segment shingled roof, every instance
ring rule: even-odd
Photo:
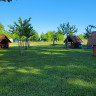
[[[0,37],[0,42],[4,39],[8,40],[11,44],[11,41],[6,37],[8,36],[2,35]]]
[[[65,40],[66,41],[64,41],[65,43],[68,38],[68,42],[80,43],[83,42],[78,36],[68,36]]]
[[[96,31],[93,31],[91,34],[91,35],[88,40],[88,43],[86,44],[91,45],[96,45]]]

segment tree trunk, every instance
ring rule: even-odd
[[[20,39],[20,54],[22,57],[22,47],[21,36]]]
[[[68,49],[68,37],[66,40],[66,49]]]
[[[27,50],[29,46],[29,44],[28,40],[26,40],[25,45],[25,49]]]
[[[53,40],[53,47],[55,44],[55,40]]]
[[[27,50],[27,41],[26,39],[25,46],[25,50]]]
[[[30,47],[30,41],[28,39],[28,47]]]

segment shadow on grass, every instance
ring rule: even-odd
[[[16,47],[12,47],[9,49],[4,50],[0,50],[0,96],[95,96],[96,92],[96,58],[92,56],[92,54],[91,50],[83,49],[70,49],[66,50],[63,45],[59,46],[37,46],[31,47],[27,50],[23,56],[19,56],[19,52],[17,48]]]

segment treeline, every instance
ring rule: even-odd
[[[35,41],[41,40],[46,41],[52,41],[54,36],[54,32],[56,31],[48,31],[47,33],[43,33],[43,31],[39,37],[37,30],[36,32],[35,29],[33,35],[28,38],[28,40]],[[0,23],[0,35],[6,35],[10,40],[12,38],[14,40],[20,40],[19,35],[15,33],[10,33],[9,31],[5,30],[3,25]],[[55,37],[57,41],[61,41],[64,40],[64,35],[59,33],[60,32],[56,32],[56,36]],[[23,36],[22,35],[21,40],[26,40],[26,38],[27,37]]]
[[[44,34],[42,31],[40,38],[42,39],[40,40],[49,41],[53,41],[53,39],[57,41],[63,41],[64,40],[64,36],[63,33],[61,33],[53,31],[48,31],[48,32]]]
[[[33,29],[33,27],[30,23],[31,18],[27,19],[29,20],[26,19],[22,21],[22,20],[23,19],[19,18],[17,23],[15,22],[14,21],[14,25],[9,25],[7,26],[11,29],[7,31],[4,29],[4,25],[0,23],[0,35],[6,35],[9,39],[12,38],[14,40],[27,40],[36,41],[38,40],[49,41],[47,42],[52,41],[63,41],[67,35],[73,35],[79,30],[73,25],[71,26],[68,21],[68,23],[59,24],[61,25],[58,27],[57,26],[58,31],[57,32],[55,31],[48,31],[47,33],[43,33],[43,31],[40,36],[39,36],[37,31]],[[81,38],[79,39],[85,40],[83,39],[88,39],[92,31],[92,28],[96,28],[95,26],[89,25],[85,28],[85,33],[83,34],[77,35]]]

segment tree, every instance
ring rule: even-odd
[[[24,30],[23,21],[22,23],[21,17],[19,17],[18,22],[17,24],[15,21],[13,27],[12,25],[8,25],[9,29],[10,28],[9,32],[12,34],[17,34],[19,37],[20,42],[21,40],[22,35],[23,36],[25,31]]]
[[[9,29],[10,28],[9,32],[13,34],[17,34],[19,38],[20,42],[21,56],[22,54],[22,45],[21,41],[23,36],[24,36],[28,39],[33,33],[33,28],[29,22],[30,22],[31,18],[31,17],[27,20],[26,18],[23,22],[20,16],[18,20],[18,21],[18,23],[14,22],[14,23],[13,27],[12,25],[8,25]],[[18,42],[18,44],[19,44],[19,43]]]
[[[30,23],[29,23],[31,19],[31,17],[27,20],[26,18],[23,22],[23,26],[24,30],[23,28],[23,33],[26,38],[27,41],[28,39],[28,38],[34,34],[34,30]]]
[[[40,37],[42,41],[43,40],[46,41],[46,35],[42,32]]]
[[[12,35],[8,33],[4,28],[3,24],[1,22],[0,24],[0,35],[6,35],[9,39],[11,36]]]
[[[4,27],[0,22],[0,30],[1,32],[4,28]]]
[[[54,31],[48,31],[46,34],[46,39],[47,41],[51,41],[53,38]]]
[[[56,28],[58,28],[58,32],[61,33],[63,33],[64,36],[65,34],[67,38],[68,35],[72,35],[78,31],[78,30],[73,24],[72,26],[68,23],[70,22],[61,24],[60,25],[59,27]],[[66,48],[68,48],[68,38],[66,41]],[[71,33],[72,34],[70,34],[70,33]]]
[[[30,36],[34,35],[34,30],[30,23],[29,23],[31,19],[31,17],[27,20],[26,18],[23,22],[23,25],[24,29],[23,30],[23,34],[26,38],[26,45],[25,43],[26,48],[26,50],[28,46],[29,48],[30,44],[28,40]]]
[[[55,31],[53,31],[52,42],[53,40],[53,47],[55,44],[56,39],[57,41],[57,35]]]
[[[58,41],[63,41],[64,40],[64,36],[62,32],[60,33],[61,32],[56,32],[56,36]]]
[[[87,39],[90,37],[92,30],[92,26],[89,25],[85,28],[86,32],[85,34],[84,32],[84,38]]]
[[[39,41],[39,37],[38,32],[35,31],[33,36],[33,40],[37,41],[38,39]]]
[[[10,2],[13,0],[0,0],[1,1],[7,2],[5,1]]]
[[[83,37],[85,36],[81,34],[77,36],[82,40],[86,39]]]

